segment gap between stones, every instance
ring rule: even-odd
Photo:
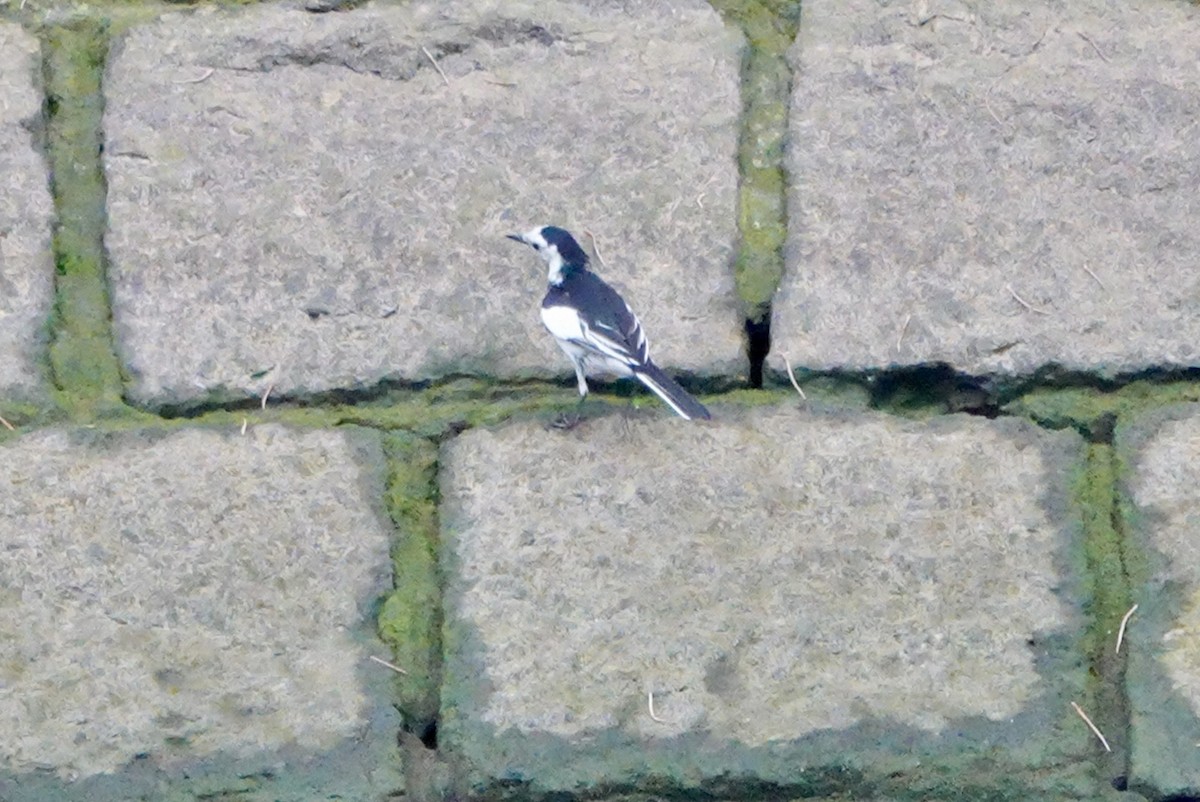
[[[103,107],[102,74],[108,51],[107,23],[86,16],[46,27],[41,32],[43,77],[46,95],[45,108],[46,150],[57,217],[52,241],[55,261],[55,297],[49,325],[50,336],[49,359],[58,402],[72,418],[86,420],[123,414],[121,370],[112,339],[110,294],[105,273],[106,257],[104,247],[106,184],[100,157]]]
[[[736,287],[745,316],[749,385],[756,389],[763,387],[763,367],[770,348],[771,302],[784,271],[783,249],[786,239],[787,180],[784,162],[792,81],[787,52],[799,29],[800,3],[795,0],[709,0],[728,23],[740,27],[749,46],[741,70],[742,111],[738,150],[739,179],[738,216],[739,247],[734,267]]]
[[[442,665],[442,579],[438,564],[439,542],[438,446],[431,441],[401,433],[383,435],[383,446],[388,472],[385,487],[385,502],[395,533],[392,547],[393,589],[383,602],[375,621],[381,640],[390,647],[393,659],[408,672],[395,678],[396,705],[404,714],[406,731],[418,738],[427,749],[436,748]]]
[[[1125,680],[1128,649],[1115,652],[1115,639],[1122,618],[1131,605],[1132,593],[1126,567],[1128,543],[1120,513],[1118,482],[1120,468],[1112,439],[1117,416],[1108,414],[1090,422],[1085,466],[1076,489],[1076,501],[1082,517],[1085,557],[1090,596],[1085,606],[1088,626],[1083,645],[1091,669],[1087,688],[1089,716],[1106,737],[1113,751],[1104,753],[1097,745],[1098,769],[1114,790],[1126,790],[1130,768],[1130,712]]]

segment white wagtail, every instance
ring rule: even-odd
[[[589,258],[569,232],[547,225],[522,234],[509,234],[509,238],[533,247],[548,266],[548,290],[542,302],[541,315],[544,324],[573,363],[576,372],[581,405],[588,392],[586,373],[593,372],[613,374],[620,377],[634,376],[685,419],[710,419],[708,410],[650,360],[648,342],[640,322],[629,306],[616,291],[588,268]]]

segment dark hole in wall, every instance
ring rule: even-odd
[[[422,728],[418,735],[421,742],[427,749],[433,750],[437,750],[438,740],[437,721],[435,720],[430,722]]]
[[[770,311],[768,310],[760,320],[747,319],[745,323],[748,345],[749,371],[749,383],[752,388],[761,389],[763,385],[763,371],[766,358],[769,352],[771,343],[770,332]]]
[[[871,387],[871,406],[899,411],[935,408],[948,413],[964,413],[990,418],[997,418],[1001,412],[998,396],[989,381],[958,373],[947,364],[935,364],[892,370],[875,377]]]

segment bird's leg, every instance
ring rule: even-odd
[[[589,391],[582,363],[575,362],[575,368],[577,376],[577,382],[580,398],[576,408],[573,413],[562,413],[551,422],[552,427],[566,431],[572,429],[582,421],[582,410]]]
[[[582,411],[586,396],[581,396],[575,410],[569,413],[561,413],[551,422],[551,426],[556,429],[567,431],[571,430],[583,420]]]

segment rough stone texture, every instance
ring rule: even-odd
[[[1163,365],[1195,365],[1200,359],[1200,320],[1194,313],[1200,292],[1197,174],[1200,170],[1200,138],[1191,134],[1200,112],[1200,72],[1195,69],[1200,7],[1162,0],[1017,2],[814,0],[805,3],[800,35],[792,53],[796,71],[790,151],[792,217],[785,278],[775,305],[774,343],[796,363],[813,368],[861,369],[943,361],[970,373],[1022,374],[1051,363],[1108,375]]]
[[[377,438],[366,433],[298,432],[267,424],[245,434],[195,430],[104,435],[91,431],[41,431],[0,446],[0,637],[0,772],[0,798],[38,798],[143,798],[96,775],[123,769],[130,787],[189,777],[209,793],[243,787],[247,777],[257,777],[272,799],[313,799],[323,789],[354,798],[379,798],[396,787],[395,720],[386,693],[387,672],[365,662],[365,649],[381,649],[371,638],[370,608],[389,585],[389,527],[379,507],[383,465]],[[74,784],[37,797],[49,772]]]
[[[460,792],[508,782],[530,783],[530,794],[660,781],[678,787],[761,781],[832,790],[902,772],[913,778],[944,770],[953,783],[1079,790],[1091,744],[1067,705],[1086,681],[1078,650],[1077,524],[1061,498],[1082,451],[1074,433],[1046,433],[1014,420],[944,419],[921,425],[876,416],[845,418],[780,410],[755,413],[739,424],[697,425],[671,420],[595,420],[565,435],[530,424],[464,434],[444,448],[442,465],[444,567],[448,578],[443,741],[455,761]],[[653,691],[657,722],[646,704]]]
[[[49,313],[53,290],[53,258],[51,246],[52,201],[49,190],[47,169],[36,140],[34,121],[40,117],[42,98],[36,83],[40,68],[38,41],[15,24],[0,22],[0,177],[0,300],[0,397],[32,400],[45,396],[47,383],[44,373],[44,325]]]
[[[546,281],[540,260],[502,235],[547,222],[597,234],[606,264],[596,268],[627,292],[664,366],[711,374],[745,370],[744,351],[730,264],[734,247],[739,63],[743,41],[701,0],[618,4],[609,2],[546,3],[456,0],[373,7],[342,14],[315,15],[278,6],[169,15],[130,33],[114,52],[107,78],[105,126],[113,290],[118,343],[132,378],[131,397],[151,405],[256,395],[272,384],[276,396],[470,373],[504,377],[568,375],[570,366],[541,327],[537,310]],[[422,49],[439,62],[445,82]]]
[[[1128,492],[1134,508],[1126,518],[1131,537],[1146,561],[1144,571],[1134,571],[1134,599],[1139,606],[1127,629],[1128,659],[1126,678],[1130,703],[1131,780],[1136,786],[1152,790],[1156,798],[1191,798],[1200,795],[1200,658],[1200,545],[1196,528],[1200,517],[1200,407],[1190,405],[1155,415],[1120,433],[1121,452],[1129,468]]]

